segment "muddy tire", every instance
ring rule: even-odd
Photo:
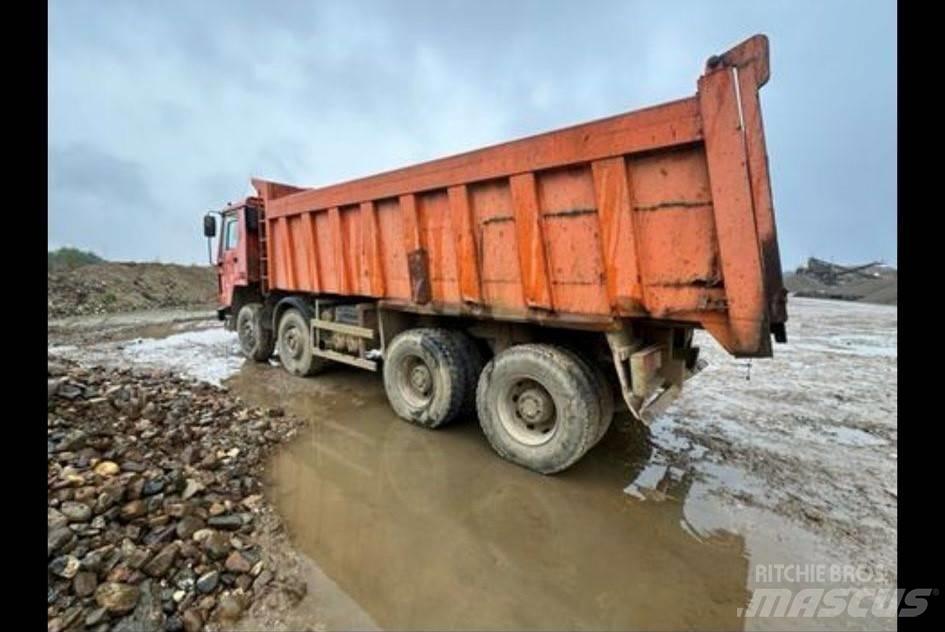
[[[594,379],[585,363],[558,347],[544,344],[522,344],[507,349],[487,364],[480,377],[477,392],[477,407],[480,424],[493,449],[502,457],[526,468],[544,474],[557,473],[571,466],[591,448],[597,439],[601,418],[601,403]]]
[[[613,389],[610,381],[599,364],[592,359],[587,358],[577,350],[570,348],[561,348],[564,352],[572,355],[574,360],[582,365],[592,379],[598,396],[601,413],[594,445],[599,443],[611,426],[615,410],[615,405]]]
[[[467,369],[463,361],[463,351],[458,340],[450,331],[433,328],[418,328],[405,331],[396,336],[386,350],[383,367],[384,385],[391,407],[398,416],[415,424],[429,428],[436,428],[453,420],[460,412],[465,399],[468,382]]]
[[[258,303],[251,303],[243,306],[239,311],[236,322],[236,329],[242,354],[249,359],[258,362],[267,362],[274,350],[273,332],[264,326],[263,313],[263,306]]]
[[[456,339],[460,352],[460,360],[465,366],[467,379],[463,404],[459,414],[464,417],[476,417],[476,393],[479,377],[484,366],[484,361],[482,353],[473,338],[464,332],[454,330],[450,332]]]
[[[311,352],[309,324],[303,315],[298,309],[290,308],[283,313],[279,321],[277,347],[280,361],[285,370],[294,375],[304,377],[316,374],[326,366],[329,361],[314,356]]]

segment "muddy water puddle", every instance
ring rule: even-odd
[[[246,366],[227,383],[252,404],[283,407],[312,421],[301,437],[275,457],[270,470],[270,494],[287,523],[294,543],[380,627],[388,629],[661,629],[844,628],[843,620],[818,620],[812,627],[796,620],[745,620],[738,613],[748,605],[753,587],[752,564],[799,563],[805,551],[819,562],[816,539],[778,522],[777,517],[746,508],[743,513],[720,506],[690,472],[652,462],[653,452],[645,432],[620,419],[604,440],[573,468],[558,476],[542,477],[500,460],[490,449],[473,418],[433,432],[399,421],[388,408],[379,376],[343,368],[310,380],[293,379],[276,366]],[[767,536],[743,535],[755,526]],[[860,619],[856,627],[883,627]]]

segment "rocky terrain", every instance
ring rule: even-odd
[[[286,610],[307,593],[280,521],[262,496],[262,463],[271,447],[294,436],[301,422],[277,409],[250,408],[221,388],[159,370],[82,368],[62,358],[49,357],[48,364],[48,497],[48,630],[138,631],[224,629],[232,627],[249,608],[257,619],[266,620],[266,612]]]
[[[187,266],[171,264],[124,262],[103,262],[72,268],[49,267],[47,274],[48,318],[58,318],[176,307],[212,307],[215,302],[217,283],[214,269],[208,266]]]

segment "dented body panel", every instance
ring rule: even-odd
[[[669,321],[706,328],[732,355],[748,357],[771,356],[771,334],[782,340],[786,312],[758,91],[768,78],[768,45],[765,36],[757,36],[709,62],[693,97],[324,188],[306,189],[255,179],[261,223],[261,275],[266,291],[369,297],[404,311],[535,322],[549,325],[617,331],[627,319]]]

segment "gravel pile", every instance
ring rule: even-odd
[[[276,409],[249,408],[221,388],[184,379],[166,372],[79,367],[52,356],[48,360],[48,551],[48,630],[138,631],[219,629],[238,620],[246,609],[259,600],[291,606],[305,596],[306,584],[297,574],[280,568],[280,552],[268,550],[282,526],[261,493],[262,466],[269,448],[294,436],[301,422]]]

